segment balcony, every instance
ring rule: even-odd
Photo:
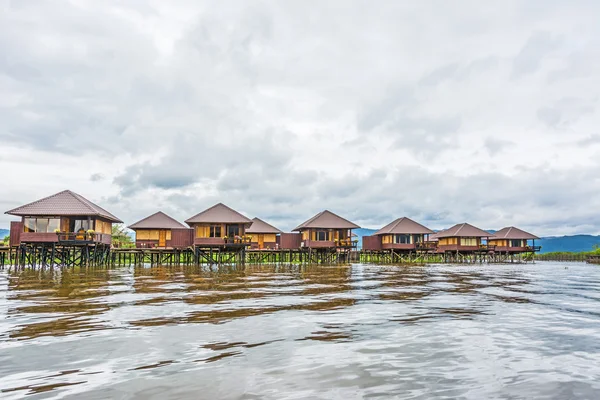
[[[78,233],[62,232],[58,233],[26,232],[22,232],[20,235],[20,242],[25,243],[58,243],[62,245],[79,245],[96,244],[100,243],[110,245],[113,237],[109,234],[95,233]]]

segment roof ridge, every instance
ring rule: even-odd
[[[204,214],[205,214],[218,207],[222,207],[226,209],[228,211],[241,218],[242,219],[247,220],[248,221],[243,223],[248,223],[252,220],[241,213],[230,207],[221,202],[218,203],[200,212],[185,220],[186,223],[191,222],[193,223],[193,220]]]
[[[141,225],[155,217],[159,217],[161,216],[165,218],[169,221],[181,228],[187,228],[183,224],[174,218],[167,214],[161,210],[160,210],[132,224],[127,227],[133,229],[150,229],[148,228],[135,226],[137,225]],[[169,229],[175,229],[171,227]],[[168,228],[165,227],[164,229]]]
[[[96,205],[92,203],[88,200],[84,198],[80,195],[70,190],[68,190],[64,191],[73,197],[78,201],[87,207],[91,211],[98,214],[98,210],[94,207],[91,206],[90,203],[95,206]]]
[[[404,219],[406,217],[401,217],[397,219],[396,219],[395,223],[393,225],[390,229],[390,231],[391,231],[397,227]]]

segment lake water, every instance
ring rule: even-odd
[[[0,271],[0,398],[131,399],[269,399],[335,398],[340,399],[391,397],[413,399],[600,399],[600,265],[540,262],[528,265],[439,265],[412,267],[357,265],[338,267],[256,267],[239,268],[161,267],[51,271]]]

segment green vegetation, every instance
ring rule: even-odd
[[[7,236],[5,236],[1,244],[0,245],[4,246],[8,246],[9,245],[10,237],[8,234]]]
[[[540,254],[536,254],[536,259],[541,260],[585,260],[591,256],[600,256],[600,246],[594,245],[592,251],[578,252],[571,252],[563,251],[546,253]]]
[[[123,224],[112,224],[112,246],[120,248],[134,248],[135,244],[132,239],[130,235],[128,234],[127,229]]]

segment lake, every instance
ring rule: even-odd
[[[540,262],[526,265],[437,265],[414,267],[361,265],[324,267],[170,267],[37,271],[0,270],[0,399],[30,398],[93,399],[118,398],[147,399],[341,399],[389,397],[412,399],[600,399],[600,265]]]

